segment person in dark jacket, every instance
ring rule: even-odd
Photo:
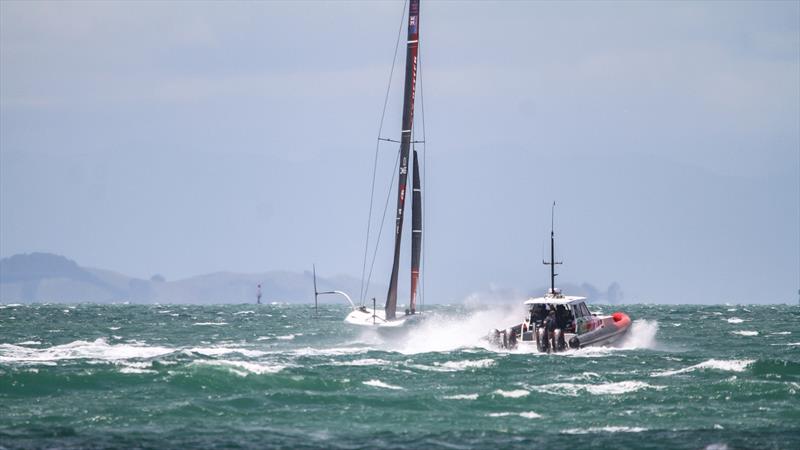
[[[551,310],[548,316],[544,322],[545,333],[546,339],[553,345],[549,347],[555,349],[556,349],[555,335],[555,331],[558,327],[556,315],[555,310]]]

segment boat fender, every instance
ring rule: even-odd
[[[624,313],[620,312],[616,312],[612,314],[612,318],[615,326],[619,329],[622,329],[627,327],[630,325],[631,321],[628,315]]]
[[[576,336],[575,336],[571,338],[569,342],[569,347],[575,349],[581,348],[580,347],[580,342],[578,337]]]

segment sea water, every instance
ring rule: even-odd
[[[800,448],[800,309],[796,306],[691,306],[655,305],[597,306],[604,314],[623,309],[633,318],[632,332],[616,347],[589,348],[548,355],[522,349],[507,351],[492,347],[484,338],[490,329],[509,326],[523,317],[517,308],[436,305],[426,311],[427,320],[406,330],[372,331],[344,324],[347,309],[328,305],[317,312],[308,305],[38,305],[0,305],[0,448],[106,448],[110,447],[181,448],[669,448]]]

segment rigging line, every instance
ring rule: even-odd
[[[373,206],[376,176],[379,151],[381,136],[390,93],[391,85],[403,28],[407,1],[404,1],[398,33],[396,41],[395,49],[388,81],[382,113],[379,125],[378,140],[376,143],[372,178],[371,185],[370,202],[367,225],[367,230],[365,242],[365,248],[362,266],[360,297],[360,303],[363,307],[365,293],[364,280],[371,228],[371,221]]]
[[[367,293],[377,254],[387,211],[392,192],[392,188],[399,163],[400,157],[400,149],[398,149],[397,155],[388,190],[380,226],[378,230],[378,235],[376,239],[375,249],[373,253],[372,261],[370,267],[369,274],[366,281],[365,295]]]

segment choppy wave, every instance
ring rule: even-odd
[[[277,373],[287,368],[287,365],[262,363],[232,360],[205,360],[192,362],[192,364],[202,366],[211,366],[224,368],[237,375],[244,377],[253,374],[260,375]]]
[[[739,330],[737,331],[732,331],[731,334],[750,337],[759,335],[759,331],[743,330]]]
[[[493,391],[493,393],[507,398],[519,398],[528,396],[530,393],[529,391],[522,389],[507,391],[500,389]]]
[[[101,338],[91,342],[79,340],[67,344],[43,348],[30,348],[8,344],[0,344],[0,361],[7,362],[51,362],[74,359],[84,359],[109,361],[138,358],[151,358],[171,354],[175,349],[166,347],[126,344],[109,344],[106,340]]]
[[[486,415],[489,417],[503,417],[516,416],[529,419],[541,418],[542,416],[538,413],[531,411],[523,412],[519,413],[515,412],[502,412],[490,413]]]
[[[538,448],[569,447],[636,448],[646,441],[665,447],[702,448],[726,441],[731,448],[800,448],[800,426],[792,420],[800,388],[799,317],[797,308],[748,308],[745,325],[727,324],[725,307],[638,305],[623,308],[634,320],[630,335],[616,347],[592,347],[551,355],[495,349],[484,338],[489,329],[512,325],[521,319],[521,309],[500,307],[481,311],[457,306],[437,307],[420,326],[392,334],[347,327],[342,321],[346,308],[322,307],[316,315],[306,306],[108,306],[78,305],[65,314],[63,305],[13,308],[14,320],[1,321],[0,345],[0,439],[7,448],[177,447],[194,448],[363,448]],[[682,408],[688,399],[703,405],[703,409]],[[757,336],[731,335],[735,331],[759,330]],[[48,411],[47,427],[39,426],[42,411]],[[194,323],[223,323],[229,326],[198,326]]]
[[[592,384],[556,383],[551,384],[527,386],[533,390],[542,393],[563,396],[577,397],[585,392],[594,395],[616,395],[630,393],[645,389],[664,389],[664,386],[654,386],[641,381],[623,381],[610,383]]]
[[[701,363],[681,369],[655,372],[650,375],[653,377],[657,377],[670,376],[692,372],[699,370],[713,370],[739,372],[745,371],[756,360],[721,360],[711,359]]]
[[[565,434],[581,434],[604,433],[639,433],[647,431],[649,430],[647,428],[639,427],[615,426],[607,426],[603,427],[598,427],[576,428],[562,430],[561,432]]]
[[[445,399],[454,400],[477,400],[479,396],[476,392],[472,394],[459,394],[446,396],[442,397]]]
[[[369,386],[393,390],[402,390],[405,388],[398,386],[389,384],[377,379],[371,379],[373,380],[364,381],[363,384]]]

